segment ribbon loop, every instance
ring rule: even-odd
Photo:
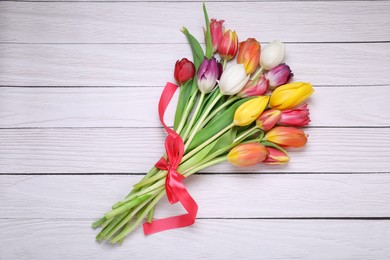
[[[187,212],[186,214],[153,221],[150,223],[143,223],[144,234],[146,235],[158,232],[192,225],[195,221],[198,209],[198,205],[188,192],[183,183],[184,176],[177,172],[177,169],[184,154],[184,144],[179,134],[178,134],[167,126],[163,120],[166,109],[178,87],[177,85],[168,82],[165,87],[159,101],[159,115],[160,121],[168,134],[165,141],[165,147],[167,159],[163,157],[154,165],[159,169],[168,171],[165,184],[168,201],[172,204],[180,202]]]

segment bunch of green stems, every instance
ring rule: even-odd
[[[250,127],[245,129],[235,136],[231,143],[205,156],[201,151],[214,142],[229,130],[235,127],[233,123],[224,128],[207,140],[191,150],[188,149],[196,134],[202,129],[219,113],[226,109],[241,98],[237,96],[224,97],[217,88],[213,92],[207,95],[196,91],[191,95],[188,103],[183,112],[178,126],[176,131],[182,138],[185,145],[185,152],[177,171],[185,177],[189,176],[207,167],[226,161],[227,159],[226,155],[230,149],[241,143],[246,142],[261,141],[263,137],[263,132],[255,126]],[[167,171],[152,167],[150,171],[143,177],[141,181],[134,185],[133,190],[122,200],[112,206],[112,210],[108,212],[100,219],[93,223],[93,228],[101,227],[102,229],[96,238],[98,241],[105,240],[109,240],[113,243],[121,243],[127,235],[131,232],[145,219],[150,222],[153,218],[155,206],[158,202],[165,194],[165,179]],[[226,100],[223,102],[219,102],[222,98]]]

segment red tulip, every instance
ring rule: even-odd
[[[231,59],[236,55],[238,48],[238,38],[236,32],[229,30],[223,34],[223,36],[218,47],[218,52],[221,58],[227,61]]]
[[[262,130],[267,131],[274,127],[275,125],[279,120],[281,116],[281,112],[280,110],[276,110],[270,109],[272,110],[268,110],[262,113],[256,121],[256,124],[258,128]]]
[[[195,67],[193,63],[187,59],[185,58],[181,59],[183,60],[178,60],[175,65],[174,76],[176,81],[181,85],[185,83],[192,78],[195,74]]]

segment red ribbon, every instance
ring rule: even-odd
[[[163,157],[154,165],[159,169],[168,171],[165,184],[168,201],[172,204],[180,202],[187,212],[187,214],[180,215],[163,219],[155,220],[150,223],[147,222],[143,224],[144,234],[146,235],[167,230],[188,226],[194,223],[197,215],[198,205],[190,195],[182,182],[184,176],[177,172],[177,168],[179,165],[184,153],[184,144],[179,134],[172,130],[165,124],[163,119],[166,109],[178,87],[177,85],[168,82],[166,85],[160,98],[158,110],[159,110],[159,117],[162,124],[168,134],[165,141],[165,147],[168,160]]]

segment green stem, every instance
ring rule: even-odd
[[[176,132],[179,134],[180,134],[183,129],[184,126],[186,121],[187,121],[188,116],[190,113],[193,107],[196,100],[197,92],[196,90],[192,95],[189,101],[188,100],[188,105],[186,107],[179,124],[178,128]]]
[[[208,162],[209,163],[202,164],[197,167],[193,168],[192,170],[188,170],[187,172],[182,175],[186,177],[187,177],[203,169],[219,163],[223,162],[227,160],[227,157],[225,156],[220,156],[222,157],[215,158],[215,159]]]
[[[159,173],[148,179],[141,181],[134,185],[134,188],[137,189],[138,189],[144,186],[159,180],[163,177],[165,177],[167,173],[167,171],[160,171]]]
[[[253,131],[253,134],[257,132],[260,129],[256,126],[255,126],[251,128],[250,128],[243,132],[238,136],[234,139],[234,143],[239,142],[237,141],[241,141],[252,134]]]
[[[187,138],[198,114],[202,105],[205,95],[206,94],[202,92],[197,105],[194,113],[184,134],[182,137],[182,138],[184,142]]]
[[[122,230],[118,235],[111,240],[111,243],[115,243],[121,241],[124,237],[125,239],[126,235],[133,231],[143,220],[146,215],[158,202],[164,195],[166,193],[163,191],[161,191],[150,203],[143,211],[141,215],[137,218],[137,220],[124,228]]]
[[[251,77],[251,80],[255,80],[256,79],[260,76],[263,71],[263,69],[261,66],[258,71]]]
[[[209,139],[191,151],[182,158],[181,163],[185,161],[202,149],[209,144],[215,140],[223,134],[230,129],[236,125],[233,123],[232,123],[226,127]]]
[[[122,228],[123,228],[123,226],[127,224],[137,212],[150,202],[154,197],[155,196],[151,197],[145,201],[136,208],[128,213],[125,218],[122,219],[111,231],[106,234],[104,238],[107,239],[108,239],[111,237]]]
[[[225,70],[227,62],[226,58],[225,60],[224,58],[222,62],[223,70]]]
[[[228,100],[212,111],[210,115],[205,119],[201,125],[201,129],[218,113],[224,108],[237,100],[241,98],[237,96],[231,96]]]
[[[223,95],[222,93],[219,93],[211,102],[210,104],[202,114],[200,118],[198,120],[194,127],[191,131],[191,133],[187,141],[186,142],[184,150],[185,151],[187,150],[194,137],[196,134],[201,128],[203,122],[206,118],[210,112],[211,110],[220,99],[221,97],[222,99]]]

